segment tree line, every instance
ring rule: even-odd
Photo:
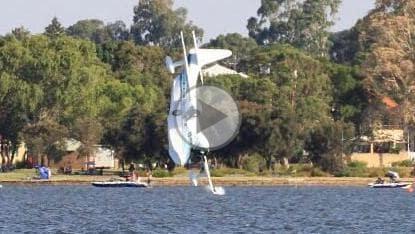
[[[377,0],[374,8],[351,29],[334,33],[328,31],[334,22],[341,0],[262,0],[257,16],[246,20],[249,38],[236,33],[218,36],[203,46],[209,48],[226,48],[233,51],[234,55],[222,64],[248,74],[248,79],[228,75],[208,78],[206,82],[226,89],[238,102],[242,116],[241,128],[235,140],[226,147],[211,154],[222,164],[232,167],[240,167],[244,158],[259,154],[269,168],[277,161],[285,159],[291,162],[311,162],[326,171],[334,173],[344,166],[343,154],[350,154],[354,142],[344,140],[368,133],[377,126],[384,124],[398,124],[410,129],[414,124],[414,55],[415,0]],[[179,58],[181,54],[178,32],[184,31],[186,41],[191,42],[191,31],[195,31],[200,41],[203,37],[203,29],[188,21],[186,8],[173,9],[173,0],[141,0],[134,9],[133,25],[129,27],[122,21],[106,24],[99,19],[81,20],[66,28],[54,17],[42,34],[34,35],[21,26],[0,38],[0,118],[1,154],[3,167],[12,161],[8,152],[15,152],[20,142],[25,142],[31,155],[58,160],[63,155],[65,139],[73,138],[83,142],[79,152],[81,156],[90,156],[96,144],[110,145],[118,157],[124,161],[159,162],[168,163],[166,122],[172,77],[164,69],[164,58],[167,54]],[[384,96],[392,99],[399,107],[392,110],[382,103]]]

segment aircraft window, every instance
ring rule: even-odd
[[[171,113],[175,116],[177,116],[181,115],[181,111],[179,110],[175,110]]]
[[[188,56],[188,60],[189,66],[191,64],[195,64],[196,62],[196,58],[195,54],[189,54]]]

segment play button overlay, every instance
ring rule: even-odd
[[[200,86],[189,91],[184,99],[178,103],[178,107],[175,109],[185,109],[182,115],[175,115],[176,122],[178,127],[177,130],[182,138],[195,149],[210,150],[217,150],[227,145],[234,139],[238,132],[240,125],[240,115],[238,107],[233,98],[225,91],[217,87],[211,86]]]
[[[219,110],[216,109],[212,106],[198,99],[199,119],[198,117],[197,132],[198,134],[211,127],[228,117],[227,115]]]

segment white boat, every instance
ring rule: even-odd
[[[141,182],[125,181],[109,181],[107,182],[92,182],[92,185],[96,187],[148,187],[150,186],[146,183]]]
[[[397,183],[369,183],[368,186],[372,188],[409,188],[413,185],[412,183],[404,182],[401,182]]]

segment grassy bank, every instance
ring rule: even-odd
[[[301,167],[297,165],[289,168],[278,168],[273,172],[260,172],[256,173],[245,170],[239,169],[222,168],[212,170],[212,174],[215,184],[226,186],[269,186],[292,185],[304,186],[309,185],[340,186],[365,186],[379,176],[382,177],[384,172],[388,170],[387,168],[367,168],[357,165],[350,165],[347,169],[348,174],[344,174],[341,176],[335,176],[322,172],[318,169],[310,167]],[[36,175],[35,169],[19,169],[14,171],[6,173],[0,173],[0,183],[5,184],[21,184],[25,185],[48,184],[60,185],[81,184],[89,185],[92,181],[105,181],[119,177],[120,171],[105,171],[104,175],[100,176],[82,175],[65,175],[54,173],[51,180],[41,181],[33,179]],[[183,168],[179,168],[172,172],[168,172],[164,170],[155,170],[153,174],[154,176],[152,182],[154,186],[189,186],[188,171]],[[393,168],[403,172],[410,174],[411,168]],[[404,178],[403,181],[414,181],[406,174],[402,174]],[[207,183],[206,179],[201,179],[201,184]],[[143,180],[146,179],[144,173],[142,173]]]

